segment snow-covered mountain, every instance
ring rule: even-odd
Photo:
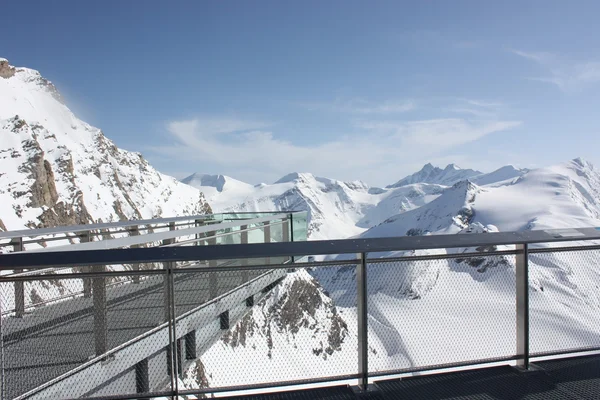
[[[217,175],[193,174],[181,181],[198,188],[203,191],[214,210],[220,212],[264,211],[281,210],[307,210],[310,214],[309,238],[314,239],[328,239],[345,238],[358,235],[370,228],[379,224],[393,215],[413,210],[426,204],[435,199],[445,190],[454,183],[469,179],[487,186],[502,186],[523,175],[528,171],[508,166],[488,174],[468,169],[461,169],[452,164],[443,170],[428,164],[421,171],[385,188],[370,187],[362,181],[345,182],[327,178],[317,177],[309,173],[291,173],[271,184],[250,185],[227,176]]]
[[[457,233],[465,229],[491,225],[495,226],[501,231],[512,231],[538,229],[551,229],[596,226],[600,223],[600,172],[591,164],[579,158],[567,163],[551,167],[535,169],[521,174],[520,170],[509,170],[505,173],[510,167],[480,177],[480,182],[489,184],[480,186],[469,181],[461,181],[446,190],[433,201],[419,208],[393,216],[364,233],[364,237],[402,236],[407,234],[438,233]],[[496,175],[497,183],[488,177]]]
[[[199,190],[158,172],[139,154],[119,149],[98,129],[78,119],[65,104],[54,85],[33,69],[12,67],[6,59],[0,59],[0,205],[0,229],[5,230],[85,223],[93,221],[109,221],[207,213],[211,211],[203,195]]]
[[[511,355],[515,350],[515,262],[513,256],[461,257],[461,253],[475,249],[439,249],[389,253],[393,256],[447,254],[455,254],[456,258],[368,264],[369,368],[381,371]],[[198,382],[193,368],[189,370],[186,385],[196,387],[201,383],[211,386],[236,384],[243,371],[229,366],[251,362],[254,367],[249,382],[278,379],[284,380],[356,373],[356,290],[355,269],[350,265],[299,270],[289,275],[273,295],[257,304],[246,317],[201,356],[201,378]],[[416,198],[420,201],[362,233],[359,237],[372,237],[435,234],[465,234],[479,232],[600,226],[600,171],[580,158],[560,165],[528,171],[507,167],[447,186],[426,184],[410,184],[399,188],[367,191],[377,196],[391,192],[402,198],[410,198],[409,193],[422,191]],[[596,345],[600,303],[598,291],[600,256],[595,250],[572,253],[530,254],[530,331],[531,351],[536,352]],[[509,250],[511,246],[492,246],[478,251]],[[323,352],[332,337],[339,346]],[[291,315],[300,323],[281,323]],[[228,360],[225,370],[219,362],[222,358]],[[392,194],[379,202],[393,201]],[[377,205],[364,213],[375,212]]]
[[[462,169],[454,164],[447,165],[445,169],[435,167],[430,163],[428,163],[419,171],[398,181],[394,184],[388,186],[388,188],[394,188],[416,183],[426,183],[450,186],[459,181],[471,178],[482,174],[481,172],[470,169]]]
[[[500,186],[509,183],[506,181],[512,180],[525,174],[530,170],[517,168],[511,165],[507,165],[500,168],[492,172],[469,178],[469,180],[481,186],[488,185]]]
[[[368,186],[360,181],[352,182],[344,182],[315,176],[308,173],[292,173],[272,184],[261,184],[253,186],[226,176],[211,176],[195,174],[182,180],[196,187],[205,193],[210,204],[216,212],[241,212],[281,210],[288,211],[310,211],[309,235],[314,239],[324,239],[334,237],[349,237],[360,233],[365,230],[355,225],[364,216],[365,210],[375,206],[375,196],[370,194]]]
[[[254,186],[223,175],[215,175],[193,174],[182,181],[198,188],[206,195],[208,201],[216,212],[240,212],[281,210],[286,211],[297,210],[308,211],[310,215],[309,236],[312,240],[324,239],[345,238],[358,235],[367,229],[383,221],[391,215],[416,208],[434,199],[446,188],[437,184],[419,183],[391,189],[373,188],[360,181],[347,182],[315,176],[309,173],[291,173],[271,184],[262,183]]]

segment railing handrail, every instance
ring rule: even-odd
[[[131,220],[101,223],[62,226],[45,228],[16,230],[0,232],[0,239],[11,239],[21,237],[35,237],[47,235],[57,234],[74,233],[84,231],[126,227],[142,225],[165,224],[172,222],[176,222],[190,220],[207,220],[211,217],[218,214],[205,214],[201,215],[184,216],[153,219]]]
[[[143,225],[166,224],[173,222],[197,220],[210,220],[215,217],[222,216],[246,214],[252,215],[273,214],[277,212],[226,212],[219,213],[183,216],[159,218],[155,219],[131,220],[100,223],[62,226],[45,228],[16,230],[6,231],[0,231],[0,239],[12,239],[22,237],[36,237],[46,235],[74,233],[85,231],[126,227]],[[302,211],[286,211],[285,214],[294,214]]]
[[[271,216],[259,218],[239,220],[223,223],[216,225],[203,225],[191,228],[152,233],[141,235],[137,235],[107,240],[80,243],[57,246],[11,253],[13,254],[20,253],[43,253],[68,251],[70,252],[86,250],[99,250],[114,249],[122,247],[138,245],[152,242],[156,242],[168,239],[172,239],[183,236],[188,236],[232,228],[244,225],[261,223],[279,219],[287,218],[288,214],[275,214]]]
[[[600,240],[600,230],[596,228],[569,229],[569,232],[577,231],[577,236],[560,235],[561,230],[549,230],[514,232],[482,233],[377,238],[271,243],[195,246],[114,249],[91,249],[86,247],[77,251],[54,251],[51,258],[44,253],[32,251],[0,254],[0,270],[11,270],[17,268],[33,269],[52,266],[126,264],[135,263],[202,260],[245,259],[265,257],[346,254],[435,249],[447,249],[452,248],[566,242]],[[278,219],[275,215],[265,220]],[[206,231],[215,231],[214,226]]]

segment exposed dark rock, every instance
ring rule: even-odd
[[[294,336],[302,329],[307,329],[317,334],[324,333],[323,339],[318,342],[313,349],[314,355],[325,358],[337,351],[341,351],[343,342],[348,335],[348,326],[341,316],[337,312],[330,299],[324,300],[322,289],[314,279],[295,279],[291,284],[280,286],[263,299],[230,330],[221,337],[222,342],[232,347],[246,346],[250,338],[258,335],[266,340],[267,348],[267,357],[271,359],[274,346],[273,337],[275,333],[289,335],[287,339],[293,342]],[[322,309],[328,310],[327,321],[317,321],[317,310]],[[273,297],[279,294],[277,301],[272,303]],[[260,325],[256,322],[258,317],[263,321]],[[327,331],[321,330],[328,326]]]
[[[198,386],[200,389],[209,387],[209,383],[205,368],[203,364],[200,359],[196,359],[196,379]]]
[[[10,78],[15,75],[16,70],[15,67],[11,66],[8,62],[7,60],[0,60],[0,77],[6,79]]]
[[[276,321],[280,328],[286,328],[294,334],[298,332],[300,326],[305,326],[309,323],[306,318],[306,314],[314,317],[316,311],[322,304],[321,296],[317,287],[316,280],[310,283],[303,280],[295,280],[287,293],[284,294],[280,300],[269,312],[276,316]]]

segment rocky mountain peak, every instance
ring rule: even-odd
[[[16,71],[15,67],[11,66],[8,61],[7,59],[1,58],[0,59],[0,77],[6,79],[10,78],[14,76]]]
[[[419,183],[439,184],[442,185],[450,186],[458,181],[475,177],[482,174],[482,172],[470,169],[462,169],[455,164],[449,164],[443,169],[434,166],[430,163],[428,163],[419,171],[400,180],[394,184],[387,186],[387,188],[395,188],[412,184]]]
[[[0,69],[3,77],[0,81],[0,202],[3,206],[0,215],[4,228],[15,229],[77,224],[191,214],[202,214],[212,212],[201,192],[153,169],[140,154],[121,150],[98,129],[80,120],[68,109],[54,85],[35,70],[11,67],[5,59],[0,59]]]

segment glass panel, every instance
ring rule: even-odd
[[[303,212],[292,213],[292,224],[293,234],[291,239],[294,241],[306,241],[308,237],[308,221],[309,217],[307,211],[301,211]]]

